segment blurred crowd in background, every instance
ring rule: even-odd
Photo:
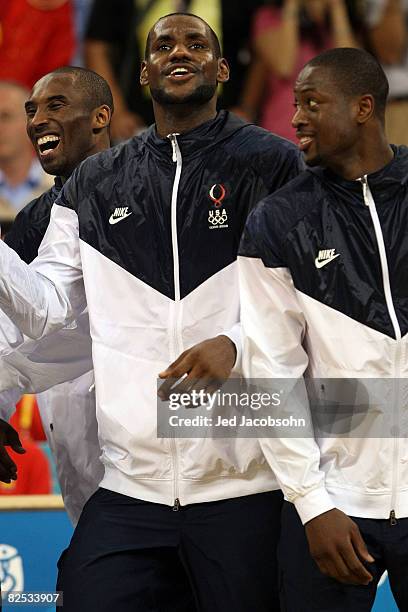
[[[53,184],[54,178],[43,171],[26,133],[24,104],[34,83],[43,75],[62,65],[82,65],[99,73],[109,82],[114,96],[115,111],[112,126],[112,142],[116,143],[139,133],[154,120],[148,92],[139,86],[139,66],[144,54],[146,36],[151,26],[160,16],[177,11],[186,11],[202,16],[218,34],[231,70],[231,79],[220,91],[220,107],[230,109],[244,118],[291,140],[295,140],[295,132],[291,125],[294,79],[303,65],[315,55],[328,48],[339,46],[364,47],[376,56],[384,67],[390,83],[390,95],[386,119],[389,140],[396,144],[408,144],[408,0],[7,0],[0,0],[0,221],[3,236],[10,227],[18,211]],[[20,401],[12,423],[21,433],[27,454],[13,456],[19,468],[19,480],[8,485],[0,482],[0,494],[40,494],[58,491],[34,396],[25,396]]]

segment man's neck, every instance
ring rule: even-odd
[[[172,133],[184,133],[190,131],[206,122],[215,118],[217,113],[215,105],[194,107],[180,104],[180,105],[159,106],[157,103],[153,102],[154,111],[157,133],[163,138]]]
[[[4,175],[5,179],[10,186],[13,187],[17,186],[26,180],[33,162],[33,155],[30,150],[25,153],[23,153],[17,158],[10,160],[2,160],[0,163],[0,168]]]
[[[384,137],[383,139],[377,139],[373,144],[373,146],[363,147],[352,154],[347,156],[342,155],[338,164],[334,161],[329,165],[330,169],[347,180],[355,180],[369,174],[371,174],[384,168],[393,158],[394,154],[392,149]]]

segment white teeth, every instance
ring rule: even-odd
[[[171,73],[172,76],[179,74],[185,74],[189,72],[186,68],[175,68]]]
[[[37,139],[37,145],[40,145],[38,146],[45,144],[49,142],[59,141],[60,139],[60,138],[54,135],[47,135],[43,137]]]

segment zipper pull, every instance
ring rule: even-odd
[[[172,145],[172,153],[173,151],[172,160],[173,162],[177,162],[177,140],[176,136],[179,134],[174,133],[176,134],[169,134],[168,138],[169,138]]]
[[[397,520],[395,514],[395,510],[391,510],[389,518],[391,527],[392,526],[395,526],[397,524]]]
[[[367,175],[364,175],[361,179],[357,179],[361,181],[363,190],[363,196],[364,202],[366,206],[369,206],[369,204],[367,196],[368,183],[367,180]]]
[[[172,508],[173,511],[179,511],[181,506],[179,498],[177,498],[174,500],[174,504]]]

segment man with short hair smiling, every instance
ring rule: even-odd
[[[408,148],[388,145],[384,132],[384,115],[388,86],[382,67],[369,53],[357,49],[339,48],[324,53],[311,60],[299,74],[295,87],[296,112],[292,120],[309,170],[274,195],[266,197],[249,217],[240,247],[241,310],[244,374],[251,378],[318,378],[318,395],[324,407],[333,403],[344,422],[332,424],[325,413],[326,427],[307,438],[281,437],[261,440],[261,446],[285,493],[279,556],[283,580],[284,609],[290,612],[371,611],[380,577],[387,569],[391,587],[400,610],[408,610],[407,576],[408,572],[408,446],[405,432],[392,428],[394,418],[402,428],[408,408],[398,406],[399,396],[385,395],[386,379],[407,378],[408,320],[408,200],[407,196]],[[350,400],[344,401],[343,393],[353,388],[354,413],[343,414]],[[358,427],[337,436],[325,433],[339,430],[347,419]],[[310,420],[309,408],[303,406],[303,416]],[[314,411],[314,425],[320,415]],[[295,405],[288,400],[288,410]]]
[[[111,114],[113,110],[112,96],[108,84],[97,74],[84,68],[67,66],[56,70],[44,76],[35,84],[29,97],[25,104],[27,132],[43,169],[49,174],[56,176],[54,186],[45,193],[28,204],[18,215],[12,228],[4,241],[18,252],[21,258],[28,263],[35,258],[49,222],[51,208],[63,185],[78,165],[87,157],[110,147],[109,128]]]
[[[50,221],[51,209],[63,185],[74,169],[88,156],[109,148],[110,144],[109,133],[110,118],[113,107],[112,97],[108,84],[97,74],[80,67],[64,67],[42,77],[35,85],[26,103],[27,119],[27,131],[44,170],[55,175],[55,183],[53,187],[27,205],[17,216],[4,241],[28,264],[35,258]],[[42,420],[56,463],[57,472],[66,509],[72,522],[76,524],[84,504],[98,486],[103,474],[103,467],[99,459],[101,453],[98,441],[94,393],[88,391],[93,382],[90,340],[84,332],[89,333],[88,317],[85,313],[77,319],[76,328],[59,331],[57,343],[68,352],[68,345],[75,346],[76,362],[70,365],[71,379],[65,386],[56,384],[66,380],[67,368],[66,363],[54,364],[51,375],[51,365],[47,364],[47,379],[51,377],[56,387],[37,396]],[[0,395],[0,414],[5,420],[9,417],[18,398],[25,390],[23,386]],[[17,435],[9,424],[0,419],[0,435],[16,452],[21,452]],[[2,448],[0,464],[0,478],[6,481],[16,477],[15,465]],[[14,370],[18,362],[20,369],[25,357],[18,352],[11,357]],[[6,373],[1,362],[0,373],[3,385]],[[36,391],[43,390],[38,380]],[[35,359],[42,361],[38,351]],[[88,370],[87,374],[77,377]],[[27,347],[28,361],[30,353]]]
[[[279,607],[275,548],[279,530],[281,499],[274,477],[261,452],[257,440],[158,439],[156,435],[157,376],[168,379],[187,375],[181,384],[188,388],[195,379],[227,378],[240,353],[239,302],[236,268],[237,247],[248,212],[260,198],[297,175],[302,165],[295,146],[224,111],[216,112],[217,84],[228,80],[229,70],[213,32],[201,18],[183,13],[162,17],[152,28],[141,72],[141,83],[151,88],[156,124],[142,135],[83,162],[64,187],[52,211],[51,222],[37,260],[27,269],[4,245],[0,245],[0,306],[23,332],[40,340],[74,318],[87,302],[92,336],[98,421],[105,474],[100,488],[85,506],[69,548],[60,563],[59,588],[64,591],[64,610],[104,610],[137,611],[167,609],[169,593],[174,589],[174,566],[179,568],[181,581],[189,577],[198,609],[205,611],[269,612]]]

